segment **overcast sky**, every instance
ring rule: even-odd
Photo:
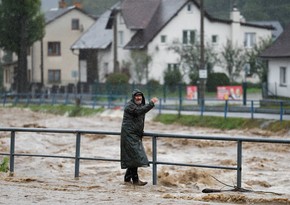
[[[40,0],[42,1],[42,5],[41,7],[44,12],[52,8],[57,8],[58,6],[58,2],[61,0]]]

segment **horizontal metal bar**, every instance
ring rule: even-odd
[[[208,140],[229,141],[238,141],[249,142],[270,143],[277,143],[290,144],[290,140],[285,139],[265,138],[260,138],[238,137],[227,137],[213,136],[191,135],[178,134],[158,133],[154,133],[146,132],[145,131],[144,136],[152,137],[165,138],[170,138],[191,139]],[[115,135],[120,136],[120,132],[98,131],[88,130],[84,130],[62,129],[58,129],[36,128],[5,128],[1,127],[0,131],[5,131],[26,132],[35,132],[56,133],[69,133],[76,134],[74,133],[89,134],[98,134],[111,135]]]
[[[149,133],[145,132],[144,135],[145,136],[155,137],[162,138],[170,138],[189,139],[210,140],[225,141],[237,141],[250,142],[269,143],[279,143],[290,144],[290,140],[284,139],[266,138],[258,138],[240,137],[229,137],[211,136],[193,135],[184,135],[176,134],[158,133]]]
[[[196,167],[205,168],[223,169],[230,170],[237,170],[237,167],[231,167],[219,166],[203,165],[190,164],[178,163],[162,162],[157,162],[159,161],[155,162],[156,164],[167,165],[182,166]]]
[[[71,159],[75,159],[75,157],[70,156],[54,155],[48,155],[32,154],[25,154],[15,153],[14,156],[29,157],[38,157],[53,158],[62,158]]]
[[[85,160],[90,160],[105,161],[119,162],[121,161],[117,159],[113,159],[99,158],[93,158],[85,157],[81,157],[78,159]]]

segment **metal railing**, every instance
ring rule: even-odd
[[[242,153],[243,149],[242,146],[243,142],[264,143],[269,143],[290,144],[290,140],[281,139],[259,138],[231,137],[204,136],[194,135],[165,134],[158,133],[144,133],[144,136],[152,137],[152,161],[149,162],[152,164],[152,175],[153,185],[157,185],[157,166],[160,165],[186,166],[191,167],[208,168],[217,169],[236,170],[237,177],[237,188],[241,188],[242,180]],[[79,169],[81,160],[94,160],[116,162],[120,162],[120,159],[104,158],[97,158],[81,157],[81,140],[82,134],[93,134],[114,135],[120,136],[120,132],[95,131],[85,130],[61,129],[53,129],[31,128],[0,128],[0,132],[10,132],[10,149],[9,153],[0,153],[0,155],[5,155],[10,157],[10,176],[14,176],[14,165],[15,157],[27,156],[28,157],[38,157],[59,158],[63,158],[74,159],[75,163],[75,169],[74,176],[77,180],[79,177]],[[233,141],[237,142],[236,148],[237,150],[236,166],[221,166],[207,165],[197,164],[177,163],[162,161],[157,161],[158,152],[158,148],[157,144],[158,138],[176,138],[183,139],[202,140],[225,141]],[[15,149],[16,133],[18,132],[43,133],[60,133],[75,134],[76,138],[75,149],[75,156],[53,155],[27,154],[20,153],[16,153]]]
[[[289,110],[290,100],[263,100],[263,104],[274,104],[275,108],[260,106],[260,100],[247,100],[245,106],[243,100],[229,100],[209,99],[205,99],[203,103],[199,103],[196,99],[190,100],[183,98],[171,97],[173,98],[160,98],[159,103],[155,106],[158,110],[159,114],[174,111],[181,115],[181,112],[194,112],[198,115],[203,116],[204,114],[219,113],[227,119],[229,113],[239,113],[250,114],[246,117],[252,119],[257,118],[255,114],[273,114],[282,121],[286,118],[286,120],[290,118],[290,108]],[[31,105],[76,105],[77,103],[82,106],[90,107],[94,110],[96,107],[119,108],[125,107],[124,106],[130,97],[123,95],[101,95],[81,94],[77,95],[73,94],[58,94],[54,93],[49,95],[41,95],[36,97],[29,94],[15,95],[10,96],[5,94],[0,96],[0,102],[3,106],[12,105],[14,106],[19,104],[28,106]]]

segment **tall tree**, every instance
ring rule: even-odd
[[[171,50],[178,54],[180,57],[180,63],[179,61],[182,71],[182,76],[184,79],[187,75],[188,76],[191,82],[189,83],[193,84],[196,84],[199,77],[198,73],[200,65],[200,45],[199,40],[197,43],[193,43],[188,45],[184,45],[178,41],[174,41],[169,47],[169,50]],[[205,67],[207,70],[208,74],[212,72],[213,70],[214,65],[219,62],[218,55],[214,48],[211,44],[207,43],[205,46],[204,51],[204,55]]]
[[[264,39],[260,39],[262,40],[251,49],[250,50],[246,50],[246,59],[250,69],[249,72],[251,75],[254,74],[258,75],[261,82],[267,82],[268,69],[266,61],[260,58],[259,57],[259,56],[263,50],[264,51],[267,48],[272,44],[272,38]]]
[[[142,50],[133,50],[135,51],[131,51],[131,58],[133,65],[134,69],[133,71],[135,75],[135,80],[137,80],[137,82],[141,82],[145,79],[147,84],[148,80],[148,76],[149,74],[148,65],[151,61],[152,59],[150,55],[148,55],[146,51]]]
[[[0,3],[0,46],[3,50],[8,51],[15,52],[18,58],[17,67],[15,73],[16,92],[21,93],[28,91],[27,60],[28,49],[31,47],[34,42],[41,39],[44,35],[44,29],[45,23],[44,16],[41,12],[40,8],[41,4],[41,0],[2,0]]]
[[[225,63],[225,67],[228,73],[230,80],[231,83],[235,82],[235,79],[239,77],[240,77],[241,71],[246,61],[244,51],[242,48],[236,47],[228,40],[221,53],[222,56]]]

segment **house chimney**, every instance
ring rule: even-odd
[[[67,7],[67,5],[65,1],[64,0],[60,0],[59,3],[59,8],[61,8],[62,9]]]
[[[82,9],[82,5],[81,2],[75,2],[73,3],[76,8]]]
[[[237,8],[235,4],[233,7],[233,9],[231,13],[231,20],[234,22],[240,22],[240,12]]]
[[[241,26],[240,21],[241,23],[241,17],[240,12],[234,4],[233,10],[231,11],[231,15],[230,17],[232,21],[231,26],[231,41],[232,45],[238,45],[239,47],[239,35],[241,30]]]

